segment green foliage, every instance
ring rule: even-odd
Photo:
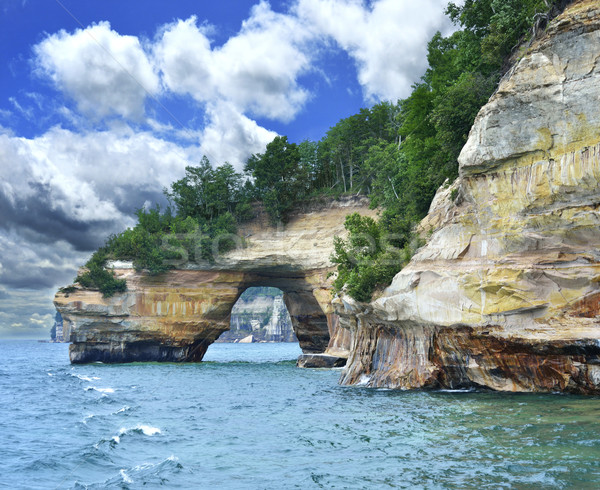
[[[195,167],[190,166],[186,167],[186,174],[183,178],[171,184],[170,190],[164,190],[167,197],[175,204],[177,215],[182,218],[193,217],[201,224],[216,218],[226,213],[230,213],[242,221],[250,217],[248,205],[249,199],[248,190],[243,184],[241,174],[237,173],[231,165],[227,163],[214,169],[207,158],[204,156],[199,166]]]
[[[243,184],[242,175],[234,171],[229,163],[214,169],[205,156],[198,167],[188,166],[184,177],[172,184],[164,193],[175,206],[177,212],[175,216],[169,207],[163,213],[158,206],[148,210],[140,209],[136,212],[138,222],[135,226],[109,238],[106,244],[106,252],[112,259],[131,260],[136,270],[144,270],[153,275],[164,273],[170,268],[192,261],[202,260],[213,261],[216,254],[226,252],[238,245],[238,240],[234,238],[237,231],[237,222],[249,219],[253,216],[253,209],[250,204],[249,188]]]
[[[381,224],[369,217],[360,216],[357,212],[346,217],[345,226],[349,233],[346,241],[336,236],[334,240],[334,252],[331,258],[333,263],[337,264],[337,276],[333,284],[335,292],[340,292],[343,288],[355,299],[365,302],[369,301],[377,287],[386,286],[407,260],[404,251],[393,246],[388,239]]]
[[[533,29],[536,19],[542,14],[564,6],[567,2],[563,0],[465,0],[462,7],[452,2],[447,6],[447,13],[455,24],[461,25],[464,31],[472,35],[472,48],[478,47],[478,57],[489,72],[500,69],[506,58],[520,41],[529,36]]]
[[[86,264],[87,271],[77,277],[75,281],[85,288],[96,289],[102,293],[104,297],[110,297],[119,292],[124,292],[127,288],[125,279],[116,279],[114,272],[106,269],[105,264],[108,257],[107,250],[103,247],[94,253],[90,259]]]
[[[265,153],[253,155],[246,163],[245,170],[254,180],[255,197],[261,199],[266,210],[274,222],[281,221],[285,222],[289,212],[297,201],[303,198],[306,193],[306,186],[308,179],[310,162],[306,162],[306,167],[301,164],[301,153],[297,144],[289,143],[286,136],[276,136],[272,142],[267,145]],[[303,146],[306,158],[308,157],[306,150]]]

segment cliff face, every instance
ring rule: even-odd
[[[370,215],[376,214],[364,199],[350,198],[329,203],[297,213],[284,228],[271,227],[263,214],[240,229],[240,236],[245,238],[243,247],[218,257],[214,263],[185,263],[178,269],[155,277],[134,271],[128,263],[113,263],[116,275],[127,280],[127,291],[105,300],[99,292],[78,288],[72,293],[57,292],[54,304],[62,316],[71,341],[70,356],[72,362],[185,361],[200,361],[210,344],[229,328],[230,313],[239,296],[249,287],[267,286],[280,288],[284,293],[284,301],[289,312],[295,333],[304,352],[323,353],[332,338],[337,352],[349,349],[349,335],[335,332],[337,323],[331,303],[329,272],[333,270],[329,258],[333,250],[333,235],[344,235],[344,216],[353,212]]]
[[[501,82],[498,90],[478,115],[459,160],[461,177],[449,188],[440,190],[420,228],[425,235],[432,233],[428,243],[375,302],[365,305],[343,298],[336,303],[342,325],[354,332],[353,352],[342,377],[342,383],[401,388],[482,386],[509,391],[560,391],[600,393],[600,7],[596,1],[584,0],[573,3],[555,20]]]

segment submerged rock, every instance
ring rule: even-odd
[[[505,391],[562,391],[600,394],[600,6],[593,0],[574,1],[548,28],[502,80],[496,93],[479,113],[459,159],[461,176],[452,186],[456,199],[452,202],[450,189],[441,189],[419,229],[431,238],[380,297],[369,304],[359,304],[345,297],[336,302],[342,325],[354,333],[352,351],[341,382],[398,388],[483,386]]]

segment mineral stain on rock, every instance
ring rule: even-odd
[[[190,263],[179,269],[155,276],[133,270],[129,264],[114,263],[116,276],[127,280],[127,291],[110,298],[103,298],[99,292],[76,287],[72,292],[57,292],[54,303],[64,320],[65,336],[71,340],[70,357],[72,363],[149,361],[192,362],[200,361],[209,345],[230,328],[230,314],[235,303],[246,289],[259,286],[280,288],[301,348],[306,353],[325,353],[330,345],[335,357],[347,357],[350,340],[350,332],[342,331],[331,304],[330,275],[334,268],[330,261],[334,235],[344,235],[344,217],[353,212],[375,216],[365,198],[351,197],[319,204],[295,214],[284,228],[273,227],[262,213],[239,229],[247,238],[245,247],[219,256],[215,263]]]
[[[328,274],[334,270],[330,260],[334,235],[344,235],[343,218],[352,212],[375,215],[364,200],[348,199],[297,214],[282,231],[257,218],[243,233],[249,237],[247,248],[226,254],[215,265],[193,265],[153,278],[126,268],[116,269],[117,275],[126,279],[129,291],[106,301],[98,292],[79,289],[70,294],[58,293],[54,302],[64,319],[66,335],[71,336],[71,362],[153,360],[200,361],[207,347],[228,327],[230,310],[246,287],[267,286],[280,288],[304,354],[326,354],[334,358],[349,358],[341,377],[341,383],[405,389],[486,387],[494,390],[586,393],[600,394],[600,36],[600,7],[595,0],[578,0],[556,18],[501,81],[497,91],[479,113],[459,159],[460,169],[458,181],[439,191],[419,229],[428,242],[372,303],[359,303],[344,295],[332,299]]]
[[[344,296],[335,301],[341,324],[353,332],[352,350],[341,383],[398,388],[437,388],[482,387],[506,391],[560,391],[578,393],[600,393],[600,210],[600,31],[600,7],[595,0],[579,0],[568,7],[506,75],[488,103],[480,110],[460,158],[460,177],[449,189],[440,189],[419,231],[432,237],[380,296],[370,304],[359,304]],[[450,200],[451,188],[460,199]]]

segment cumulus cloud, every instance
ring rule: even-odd
[[[126,127],[102,132],[77,133],[59,128],[53,128],[37,138],[22,138],[0,133],[0,160],[12,164],[0,166],[0,256],[2,260],[0,271],[0,284],[12,287],[52,287],[72,278],[77,262],[81,263],[87,254],[101,244],[110,233],[115,233],[133,224],[133,211],[148,202],[161,202],[163,187],[182,176],[186,165],[199,161],[201,155],[198,147],[183,147],[145,132],[137,132]]]
[[[309,32],[295,17],[274,12],[267,2],[263,1],[253,7],[250,16],[243,24],[239,33],[228,40],[222,47],[211,47],[210,30],[205,26],[198,26],[196,17],[179,21],[164,28],[161,38],[155,49],[155,55],[167,88],[175,93],[188,94],[201,103],[225,102],[236,107],[239,113],[247,112],[275,120],[288,121],[294,117],[309,98],[309,92],[298,84],[298,77],[311,68],[310,58],[305,49],[305,44],[309,39]]]
[[[448,0],[421,0],[417,2],[405,0],[381,0],[366,4],[361,0],[298,0],[295,9],[296,15],[304,22],[311,27],[316,35],[332,39],[355,60],[358,73],[358,79],[363,88],[366,97],[373,100],[394,100],[408,96],[411,91],[411,86],[424,72],[427,66],[426,57],[426,43],[436,31],[449,29],[449,21],[444,17],[443,12]]]
[[[49,314],[42,315],[38,313],[34,313],[30,316],[29,320],[29,324],[37,325],[49,327],[51,326],[54,319],[53,315]]]
[[[252,120],[237,111],[235,107],[227,103],[220,103],[216,104],[209,104],[207,108],[207,114],[209,121],[202,135],[202,152],[217,162],[229,162],[239,171],[243,170],[243,165],[251,154],[263,152],[267,144],[273,140],[277,133],[265,129]]]
[[[72,34],[62,30],[55,34],[49,36],[34,48],[38,69],[53,80],[57,87],[75,100],[82,112],[102,117],[114,114],[128,118],[139,119],[144,113],[144,103],[148,94],[156,94],[159,89],[159,79],[138,38],[133,36],[124,36],[111,29],[109,22],[101,22],[83,29],[78,29]]]

